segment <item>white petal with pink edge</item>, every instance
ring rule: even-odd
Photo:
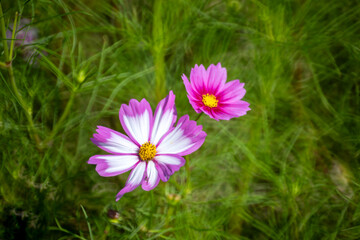
[[[158,154],[176,154],[185,150],[192,147],[194,144],[191,140],[191,139],[184,136],[184,131],[178,127],[176,127],[171,133],[166,136],[160,144],[157,149]]]
[[[125,138],[114,133],[110,133],[110,136],[104,144],[103,146],[106,147],[112,151],[119,153],[137,153],[138,151],[138,146],[131,141],[130,139],[126,138]]]
[[[146,167],[146,162],[140,161],[136,166],[131,172],[126,183],[124,188],[118,193],[116,197],[116,201],[117,201],[126,193],[132,191],[139,186],[142,182],[144,178],[144,175]]]
[[[90,140],[100,148],[110,153],[117,154],[124,154],[137,153],[138,147],[133,141],[126,136],[118,132],[108,128],[102,126],[98,126],[97,133],[92,136],[94,137]]]
[[[157,163],[158,162],[165,164],[172,165],[176,165],[180,167],[184,165],[185,162],[184,161],[182,157],[171,155],[160,155],[156,156]]]
[[[189,154],[197,150],[203,143],[206,137],[206,133],[202,131],[202,125],[197,126],[195,121],[189,120],[189,116],[185,115],[180,118],[178,123],[176,127],[170,132],[162,138],[157,148],[157,154],[177,154],[181,156]]]
[[[169,178],[174,172],[179,170],[185,163],[185,159],[182,157],[178,155],[157,155],[154,160],[155,160],[160,179],[165,182],[168,181]]]
[[[136,155],[96,155],[92,157],[91,157],[88,162],[90,164],[95,164],[97,165],[96,170],[99,174],[101,176],[107,177],[119,175],[120,174],[128,171],[134,167],[137,162],[139,162],[139,157]]]
[[[155,114],[151,138],[150,142],[155,145],[157,145],[162,136],[169,131],[169,129],[173,126],[175,121],[176,121],[177,115],[175,105],[175,96],[171,90],[169,94],[167,97],[160,101],[157,107]]]
[[[140,145],[144,144],[144,143],[149,141],[150,132],[153,120],[152,111],[149,103],[144,99],[140,102],[132,98],[128,105],[123,104],[120,109],[119,116],[120,120],[125,132],[129,135],[129,137]]]
[[[149,133],[149,115],[147,111],[146,111],[142,114],[134,117],[124,116],[124,121],[130,133],[135,140],[141,145],[146,142],[148,141]]]
[[[142,188],[147,191],[151,190],[157,186],[159,182],[160,178],[159,177],[158,172],[153,161],[149,161],[147,164],[146,174],[146,178],[144,180],[142,184]]]

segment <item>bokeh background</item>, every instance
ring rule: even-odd
[[[156,0],[152,1],[138,0],[6,0],[1,2],[3,14],[0,24],[2,29],[0,79],[0,239],[324,239],[360,239],[360,50],[360,2],[351,0],[223,0]],[[104,178],[97,174],[94,166],[86,164],[90,156],[105,153],[89,141],[98,124],[123,132],[117,116],[120,106],[130,100],[146,98],[153,107],[171,90],[175,92],[178,115],[189,114],[191,119],[198,117],[189,104],[181,78],[182,73],[188,75],[195,64],[211,65],[219,62],[227,68],[228,80],[239,79],[247,90],[244,100],[249,102],[252,110],[240,118],[218,122],[204,115],[199,121],[208,135],[203,146],[188,157],[188,172],[184,168],[149,193],[139,188],[115,202],[115,195],[124,186],[128,173],[116,177]],[[11,40],[4,40],[4,32],[11,33],[16,15],[23,26],[15,31],[19,35],[24,31],[33,34],[33,38],[16,42],[11,49]]]

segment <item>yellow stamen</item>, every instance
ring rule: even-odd
[[[203,99],[202,97],[202,102],[203,102],[205,106],[210,107],[210,108],[217,107],[218,103],[218,101],[214,95],[210,94],[211,95],[207,94],[205,95],[206,94],[202,95]]]
[[[156,153],[156,146],[150,143],[151,142],[146,142],[141,146],[139,150],[139,154],[140,158],[144,161],[148,161],[153,159],[155,157]]]

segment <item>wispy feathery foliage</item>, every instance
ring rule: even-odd
[[[11,40],[2,40],[0,44],[0,224],[0,239],[360,239],[360,233],[360,39],[360,4],[355,1],[269,0],[258,1],[176,0],[163,1],[127,0],[59,0],[53,1],[32,0],[28,1],[1,1],[5,28],[11,32],[15,17],[29,20],[28,26],[38,29],[38,39],[31,44],[34,53],[28,58],[20,57],[27,46],[11,45]],[[113,193],[125,184],[128,174],[102,179],[87,162],[89,157],[101,153],[89,140],[96,126],[101,124],[119,130],[118,109],[132,98],[140,100],[145,97],[153,107],[171,90],[176,94],[176,104],[179,116],[189,114],[192,121],[198,117],[189,103],[180,74],[189,72],[195,64],[208,65],[220,62],[227,69],[228,79],[238,79],[246,84],[245,100],[251,104],[251,111],[239,118],[218,122],[203,116],[198,122],[208,135],[201,149],[188,158],[188,166],[150,192],[136,190],[115,202]]]

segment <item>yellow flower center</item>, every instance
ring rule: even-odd
[[[206,94],[202,95],[202,102],[203,102],[205,106],[210,107],[210,108],[217,107],[218,103],[218,101],[214,95],[210,94],[208,94],[204,95]]]
[[[140,158],[144,161],[152,160],[155,157],[156,153],[156,146],[150,143],[151,142],[146,142],[141,146],[139,150],[139,154]]]

